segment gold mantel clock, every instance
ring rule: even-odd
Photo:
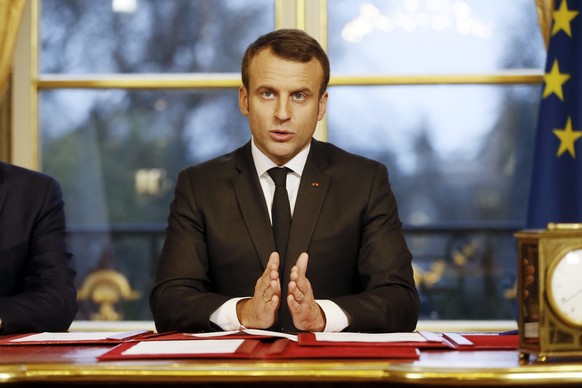
[[[526,360],[531,355],[536,355],[538,361],[545,362],[548,358],[573,357],[582,357],[582,224],[549,224],[547,230],[528,230],[520,231],[515,234],[518,244],[518,320],[520,351],[520,358]]]

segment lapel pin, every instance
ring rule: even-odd
[[[316,181],[315,181],[313,182],[312,183],[312,187],[318,187],[319,185],[320,184]]]

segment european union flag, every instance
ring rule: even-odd
[[[549,222],[562,223],[582,223],[582,18],[581,9],[582,0],[555,0],[553,19],[550,35],[543,87],[534,152],[534,159],[526,228],[545,229]]]

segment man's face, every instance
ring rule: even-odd
[[[249,91],[242,86],[239,91],[239,106],[242,114],[248,117],[250,129],[254,138],[255,145],[277,165],[283,165],[296,155],[308,145],[316,128],[317,122],[323,118],[325,112],[327,99],[327,91],[323,96],[319,97],[321,83],[323,76],[323,70],[319,62],[315,58],[306,63],[289,61],[273,55],[270,49],[264,49],[252,59],[249,68]]]

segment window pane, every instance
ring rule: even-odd
[[[239,72],[241,59],[245,49],[257,36],[274,28],[274,1],[253,0],[123,0],[95,1],[91,0],[61,0],[57,1],[43,1],[41,5],[41,73],[185,73],[208,72]]]
[[[457,86],[331,87],[328,103],[329,137],[331,142],[352,151],[384,162],[389,166],[393,186],[400,195],[399,206],[401,216],[407,225],[421,225],[452,222],[514,221],[523,222],[527,195],[537,110],[540,95],[538,86]]]
[[[376,0],[335,0],[328,2],[329,44],[328,49],[333,73],[446,73],[465,72],[470,73],[489,72],[501,69],[526,68],[543,68],[545,51],[538,25],[535,4],[533,0],[468,0],[464,1],[442,0],[394,0],[390,1]]]
[[[250,136],[246,119],[238,110],[238,91],[192,92],[130,92],[122,90],[59,90],[41,92],[40,99],[42,146],[42,170],[58,179],[62,186],[64,195],[70,246],[74,255],[73,263],[78,274],[76,279],[79,290],[87,283],[88,275],[111,269],[124,274],[132,288],[139,292],[139,298],[119,301],[114,308],[122,310],[124,319],[151,319],[148,302],[157,260],[162,246],[167,217],[177,174],[184,167],[230,151],[248,141]],[[79,319],[90,319],[98,312],[93,304],[82,300]]]
[[[523,224],[525,219],[534,136],[540,92],[537,86],[458,86],[416,86],[332,87],[328,103],[329,140],[340,147],[384,162],[388,167],[408,243],[413,254],[417,284],[421,295],[421,319],[516,319],[513,315],[516,247],[513,232]]]
[[[536,117],[540,95],[539,86],[399,86],[331,87],[328,109],[329,141],[341,147],[387,163],[412,254],[421,298],[421,319],[513,319],[511,290],[515,280],[515,243],[512,233],[524,220]],[[113,303],[117,317],[83,298],[78,319],[151,319],[148,297],[162,243],[175,180],[180,169],[234,149],[250,139],[247,122],[237,108],[237,90],[219,91],[48,90],[40,92],[40,129],[42,141],[42,170],[61,181],[65,197],[70,243],[80,291],[94,274],[111,269],[123,274],[134,291]],[[274,28],[274,0],[158,0],[118,1],[64,0],[41,2],[41,73],[114,73],[238,72],[245,47],[257,36]],[[545,55],[532,0],[482,2],[437,0],[359,1],[329,0],[329,51],[333,73],[475,73],[517,68],[542,69]],[[133,11],[113,11],[112,4],[137,5]]]

